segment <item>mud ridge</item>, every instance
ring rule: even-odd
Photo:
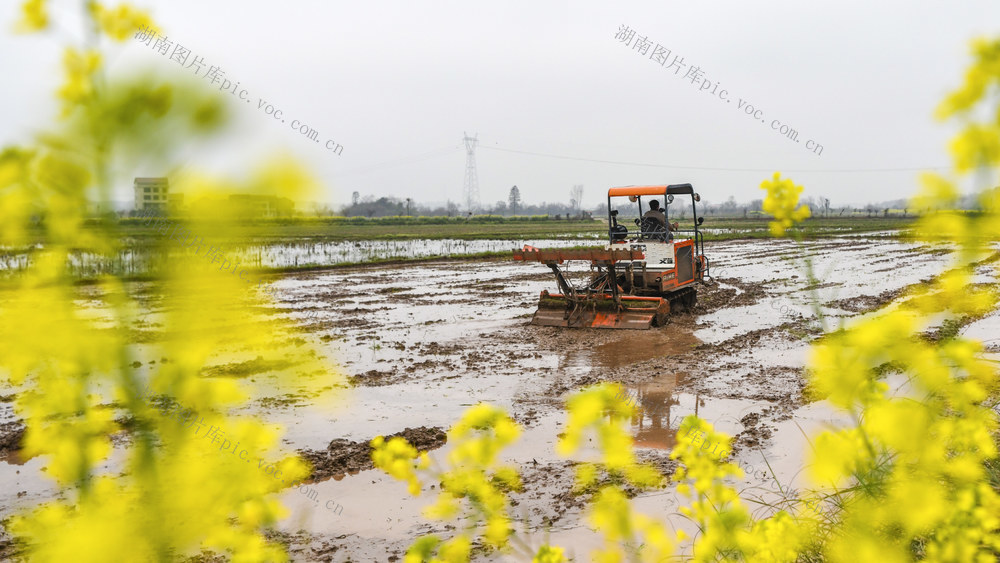
[[[358,442],[339,438],[331,441],[325,450],[299,450],[299,454],[312,465],[312,471],[306,481],[317,481],[357,473],[374,467],[371,457],[372,448],[369,440]],[[400,432],[385,436],[386,442],[395,437],[402,437],[419,451],[428,451],[440,447],[446,443],[447,437],[443,429],[436,427],[420,427],[416,428],[407,428]]]

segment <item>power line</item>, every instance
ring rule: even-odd
[[[811,172],[834,173],[869,172],[904,172],[934,170],[948,170],[948,167],[900,168],[837,169],[786,169],[764,168],[732,168],[687,166],[608,160],[541,153],[501,148],[493,146],[481,145],[481,148],[498,151],[551,158],[608,164],[692,170],[718,171],[733,172],[773,172],[777,170],[784,172]]]
[[[448,147],[434,150],[429,152],[384,162],[376,163],[349,170],[336,174],[337,178],[353,175],[369,173],[381,169],[409,162],[416,162],[433,158],[454,152],[460,149],[462,145],[453,145]]]

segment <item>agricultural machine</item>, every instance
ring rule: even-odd
[[[531,324],[547,326],[629,329],[645,329],[666,324],[671,311],[692,308],[696,303],[695,281],[703,281],[709,272],[709,263],[703,252],[703,237],[699,229],[704,219],[697,215],[696,203],[701,200],[690,184],[616,187],[608,190],[608,227],[609,243],[603,248],[578,250],[542,249],[527,246],[514,252],[514,260],[540,262],[549,266],[555,275],[561,293],[542,292]],[[693,229],[681,229],[677,223],[670,224],[670,210],[676,196],[690,196]],[[574,286],[559,265],[569,261],[590,261],[591,271],[588,282],[581,286]],[[644,197],[647,204],[654,199],[661,203],[666,225],[644,213]],[[634,229],[627,226],[634,214]],[[625,212],[620,214],[619,203]]]

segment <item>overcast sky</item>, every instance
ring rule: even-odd
[[[249,104],[230,94],[241,128],[232,142],[192,156],[191,165],[237,174],[280,147],[307,162],[326,185],[330,201],[347,203],[352,192],[438,202],[461,201],[466,158],[462,132],[479,135],[477,159],[480,197],[484,206],[505,198],[515,183],[527,202],[568,200],[571,185],[584,184],[587,207],[601,203],[611,185],[691,182],[711,202],[760,198],[759,182],[778,169],[806,187],[806,194],[829,197],[833,205],[907,197],[914,192],[918,170],[948,165],[945,146],[954,127],[934,121],[933,108],[961,79],[971,37],[1000,33],[1000,2],[990,0],[947,3],[938,1],[578,2],[341,2],[317,0],[285,0],[281,2],[174,0],[135,3],[149,9],[170,40],[182,44],[248,92]],[[57,112],[52,98],[66,35],[18,36],[8,32],[0,36],[0,137],[4,144],[26,141]],[[128,41],[111,64],[112,73],[146,65],[168,76],[179,66],[138,41]],[[71,22],[82,0],[51,0],[56,20]],[[657,44],[684,60],[679,74],[651,58]],[[646,52],[615,37],[623,25],[653,43]],[[10,31],[20,2],[3,0],[0,24]],[[317,130],[319,144],[291,129],[293,119]],[[285,124],[256,108],[262,99],[281,110]],[[776,121],[798,130],[798,143],[772,129]],[[695,66],[702,72],[695,83],[686,75]],[[122,186],[121,200],[131,199],[131,186]],[[343,146],[339,156],[323,146]]]

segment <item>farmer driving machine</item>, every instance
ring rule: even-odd
[[[609,243],[603,248],[580,250],[539,249],[528,246],[514,252],[514,260],[541,262],[550,267],[554,274],[561,293],[556,294],[542,291],[532,324],[545,326],[641,329],[664,325],[672,311],[692,308],[696,302],[695,281],[702,281],[708,274],[708,260],[703,253],[703,238],[699,228],[703,221],[697,214],[696,204],[701,200],[690,184],[616,187],[608,190],[608,227]],[[681,229],[677,223],[670,224],[670,211],[676,196],[690,196],[693,229]],[[560,265],[568,261],[589,261],[591,268],[589,282],[575,287]],[[649,213],[643,215],[643,200],[663,202],[663,223]],[[630,230],[626,225],[634,214],[634,228]],[[619,203],[625,211],[623,220],[618,208]]]

